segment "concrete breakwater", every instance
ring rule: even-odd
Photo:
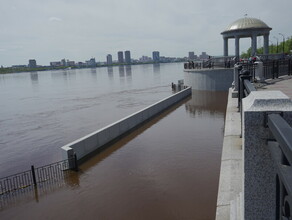
[[[105,127],[83,137],[77,140],[62,147],[61,148],[64,160],[70,158],[76,153],[77,160],[83,159],[90,154],[102,148],[102,147],[120,137],[130,131],[134,128],[170,107],[178,102],[191,95],[192,91],[191,86],[185,89],[158,102],[128,116],[120,120]]]
[[[215,69],[184,69],[185,74],[184,75],[184,81],[185,85],[190,86],[195,90],[199,90],[218,91],[228,91],[232,83],[233,79],[233,68],[227,69],[222,68],[219,68]]]

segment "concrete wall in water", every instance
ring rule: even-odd
[[[189,87],[181,91],[150,106],[145,108],[122,119],[90,134],[77,140],[62,147],[63,158],[66,159],[72,157],[76,153],[78,161],[93,152],[131,130],[147,120],[160,113],[169,107],[180,101],[188,96],[192,94],[192,89]]]
[[[219,91],[229,91],[227,90],[231,87],[233,80],[233,68],[227,69],[222,69],[224,68],[220,69],[185,69],[184,80],[185,85],[190,86],[195,90],[200,90]]]

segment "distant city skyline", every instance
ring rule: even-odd
[[[121,64],[130,64],[140,62],[168,62],[172,60],[173,61],[176,59],[183,59],[188,60],[186,59],[192,60],[199,59],[204,60],[209,58],[209,56],[206,52],[202,52],[201,55],[196,55],[195,52],[189,52],[183,57],[170,57],[160,56],[160,52],[158,51],[153,51],[152,53],[152,57],[147,56],[143,55],[139,58],[131,58],[131,51],[127,50],[128,51],[118,51],[117,54],[117,60],[113,60],[113,58],[111,54],[107,54],[105,58],[105,60],[96,60],[96,58],[92,58],[88,60],[85,60],[85,62],[81,61],[74,61],[67,59],[64,58],[59,61],[52,61],[47,65],[37,65],[37,60],[35,59],[30,59],[29,58],[27,66],[26,64],[17,64],[10,66],[6,66],[9,67],[24,67],[35,68],[39,66],[64,67],[74,66],[81,67],[94,67],[98,64],[104,65]]]
[[[176,1],[172,0],[142,1],[124,0],[122,4],[114,0],[102,0],[98,1],[88,0],[75,0],[71,1],[61,0],[42,1],[30,0],[1,1],[0,16],[0,65],[9,66],[20,64],[27,64],[29,59],[36,59],[38,65],[46,65],[55,60],[60,60],[64,58],[77,61],[81,61],[93,57],[103,61],[107,54],[115,55],[117,51],[131,51],[131,57],[151,56],[152,51],[156,50],[167,57],[183,57],[190,51],[207,51],[211,56],[223,55],[223,46],[221,33],[231,23],[247,14],[248,17],[254,17],[260,19],[273,29],[270,36],[270,43],[276,43],[275,36],[281,41],[280,32],[287,38],[292,35],[291,25],[292,15],[290,11],[292,4],[292,0],[282,0],[277,4],[272,1],[260,0],[256,1],[246,0],[243,4],[233,0],[212,1],[196,0],[188,0]],[[246,51],[251,45],[250,39],[241,39],[240,52]],[[234,44],[231,40],[229,48],[230,54],[234,51]],[[262,46],[263,42],[258,40],[258,47]]]
[[[107,54],[104,60],[96,60],[96,58],[92,58],[88,60],[82,61],[74,61],[64,58],[59,61],[52,61],[48,64],[42,65],[37,65],[37,59],[29,59],[27,64],[16,64],[9,66],[4,67],[27,67],[32,68],[48,66],[55,67],[67,67],[71,66],[82,67],[96,67],[97,65],[101,65],[124,64],[134,64],[140,62],[144,63],[153,62],[172,62],[179,59],[184,59],[185,61],[190,60],[206,60],[211,57],[205,52],[201,52],[199,56],[192,51],[182,57],[169,57],[161,56],[159,51],[152,51],[152,57],[143,54],[140,58],[131,58],[131,51],[127,50],[128,51],[117,51],[117,59],[113,60],[112,54]]]

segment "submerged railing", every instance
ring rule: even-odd
[[[71,170],[78,171],[78,165],[77,160],[75,155],[74,157],[64,160],[47,165],[35,168],[34,166],[31,166],[31,169],[26,171],[8,176],[0,179],[0,196],[7,193],[20,189],[29,187],[30,186],[36,186],[40,183],[50,180],[58,180],[64,177],[65,172]]]

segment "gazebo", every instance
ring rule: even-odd
[[[257,47],[257,37],[259,36],[263,36],[264,40],[264,54],[269,54],[269,38],[270,30],[273,30],[268,25],[259,19],[255,18],[246,17],[239,19],[229,25],[221,34],[223,35],[224,45],[224,56],[228,56],[228,39],[233,38],[235,38],[235,55],[238,59],[240,55],[239,44],[240,37],[241,38],[251,38],[251,40],[252,56],[256,55]]]

